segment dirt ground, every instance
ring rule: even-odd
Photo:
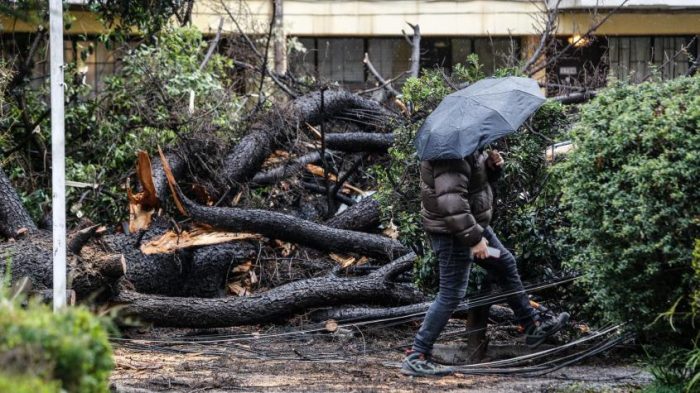
[[[333,333],[313,331],[301,334],[287,327],[266,327],[201,331],[153,329],[127,332],[124,339],[115,340],[116,369],[112,377],[113,391],[127,393],[170,392],[430,392],[440,391],[463,392],[634,392],[650,382],[652,376],[626,359],[625,350],[614,350],[590,360],[541,376],[528,378],[514,375],[480,376],[458,374],[442,378],[414,378],[403,376],[399,371],[402,352],[409,344],[416,325],[405,326],[341,329]],[[499,350],[487,352],[491,359],[521,355],[527,352],[514,334],[511,340],[504,346],[504,332],[490,332],[492,343],[498,341]],[[445,345],[461,344],[459,332],[465,330],[460,324],[450,324],[448,338],[441,341]]]

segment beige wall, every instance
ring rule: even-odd
[[[342,36],[363,36],[400,35],[402,29],[407,29],[405,22],[418,23],[424,35],[443,35],[496,36],[536,34],[533,17],[539,11],[531,2],[518,0],[428,1],[388,0],[384,1],[284,0],[285,27],[288,33],[293,35]],[[700,7],[689,10],[656,12],[632,10],[615,14],[597,30],[599,34],[622,35],[659,35],[700,34]],[[204,31],[214,31],[223,12],[222,1],[239,19],[247,31],[264,31],[271,11],[271,0],[248,0],[246,8],[240,9],[238,0],[199,0],[195,5],[194,23]],[[568,35],[584,32],[602,16],[592,16],[590,12],[566,11],[561,17],[559,34]],[[230,21],[225,21],[227,29],[235,29]]]

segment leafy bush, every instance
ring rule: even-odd
[[[32,302],[26,307],[20,307],[18,302],[0,297],[0,364],[0,391],[25,392],[57,392],[59,387],[65,391],[79,393],[108,392],[108,379],[114,365],[110,346],[104,322],[91,314],[88,310],[81,308],[69,308],[55,315],[47,306]],[[6,390],[2,389],[3,383],[14,388]]]
[[[7,375],[0,373],[0,392],[25,393],[60,393],[59,383],[55,382],[47,382],[39,378],[23,375]]]
[[[605,320],[629,323],[644,339],[651,340],[661,349],[673,342],[687,349],[697,331],[693,326],[693,318],[675,319],[672,329],[655,320],[660,313],[672,308],[677,315],[687,315],[691,310],[690,294],[693,280],[691,258],[694,240],[700,237],[700,140],[700,78],[681,78],[666,83],[650,82],[634,85],[615,83],[581,109],[582,117],[570,133],[576,148],[559,167],[563,194],[562,201],[569,210],[567,217],[571,225],[565,232],[572,257],[567,264],[585,275],[579,282],[587,292],[589,309]]]
[[[514,134],[495,143],[492,147],[502,151],[505,159],[504,178],[498,184],[496,191],[496,213],[493,224],[507,247],[515,248],[522,265],[526,267],[530,276],[559,268],[560,261],[557,253],[554,229],[561,215],[553,200],[559,196],[556,190],[546,190],[548,176],[544,153],[545,149],[561,134],[568,121],[563,107],[559,103],[548,102],[536,114],[526,127]],[[398,227],[401,240],[418,251],[419,256],[414,271],[417,284],[428,291],[436,289],[437,281],[437,267],[422,227],[420,214],[419,161],[416,155],[413,141],[422,122],[417,121],[396,129],[394,146],[389,150],[390,160],[387,165],[378,166],[375,171],[379,186],[377,197],[382,207],[383,219],[394,224]],[[439,70],[425,70],[420,78],[410,78],[404,85],[403,98],[412,105],[417,114],[414,118],[421,120],[448,94],[453,91]],[[451,84],[472,83],[484,77],[477,55],[470,55],[465,65],[460,65],[453,70]],[[484,273],[475,268],[470,291],[477,289]],[[497,71],[496,76],[518,75],[514,68]]]

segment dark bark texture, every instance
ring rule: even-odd
[[[173,296],[217,297],[225,295],[227,277],[233,267],[254,256],[255,248],[249,242],[239,242],[179,250],[174,253],[144,255],[140,249],[141,244],[158,237],[164,232],[163,228],[156,225],[144,233],[138,234],[106,236],[103,240],[109,249],[117,250],[126,257],[127,267],[125,278],[133,289],[143,293]]]
[[[394,135],[390,133],[373,133],[354,132],[350,133],[332,133],[326,134],[326,147],[333,150],[337,150],[347,152],[385,152],[394,144]]]
[[[14,242],[0,244],[0,275],[10,274],[13,282],[27,276],[30,279],[35,290],[49,289],[53,287],[52,252],[52,236],[50,232],[44,231],[37,231]],[[114,287],[119,278],[124,275],[124,268],[121,255],[117,253],[85,248],[80,256],[68,251],[68,274],[70,287],[75,291],[79,300],[85,299],[99,293],[107,292]],[[8,271],[8,260],[10,265]]]
[[[415,254],[411,253],[402,257],[366,276],[357,278],[344,278],[333,276],[296,281],[253,296],[217,299],[187,298],[171,298],[159,296],[150,296],[128,291],[121,292],[115,299],[118,303],[122,303],[124,312],[137,317],[144,321],[161,326],[202,328],[221,327],[268,322],[278,320],[309,308],[337,304],[381,302],[392,297],[392,293],[396,286],[393,280],[396,276],[412,267]]]
[[[297,129],[306,123],[317,124],[324,119],[329,119],[335,116],[343,115],[358,122],[369,122],[376,123],[377,118],[388,120],[392,115],[378,103],[346,91],[324,91],[324,105],[321,109],[321,92],[316,92],[297,98],[277,110],[270,111],[252,126],[250,131],[225,157],[223,170],[227,179],[234,184],[244,183],[253,178],[260,168],[265,159],[274,149],[292,142],[295,138]]]
[[[17,237],[19,229],[25,228],[30,232],[36,231],[37,227],[24,207],[16,191],[2,169],[0,169],[0,235],[9,238]]]
[[[326,221],[325,225],[333,228],[357,231],[367,231],[376,228],[380,223],[381,212],[379,202],[371,197],[366,197],[359,202],[353,205],[340,214]]]
[[[406,254],[410,251],[399,242],[383,236],[334,228],[281,213],[257,209],[251,209],[208,207],[199,205],[186,198],[178,188],[179,197],[185,206],[188,214],[197,222],[232,231],[245,231],[259,233],[268,237],[299,244],[324,251],[350,253],[355,253],[381,259],[389,259]]]

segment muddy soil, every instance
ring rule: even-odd
[[[287,327],[274,326],[202,331],[163,329],[127,331],[124,338],[114,341],[116,369],[112,377],[113,391],[127,393],[170,392],[431,392],[439,391],[460,392],[635,392],[651,381],[651,375],[628,360],[628,353],[619,349],[579,364],[542,376],[531,378],[510,375],[498,376],[457,375],[438,379],[405,377],[398,371],[402,355],[417,327],[416,322],[405,326],[341,329],[333,333],[313,331],[302,335]],[[498,340],[498,354],[490,352],[487,356],[516,356],[526,352],[519,337],[511,333],[511,340],[504,340],[504,331],[488,332]],[[454,345],[464,342],[460,334],[465,328],[459,323],[452,322],[447,331],[453,333],[440,343]]]

